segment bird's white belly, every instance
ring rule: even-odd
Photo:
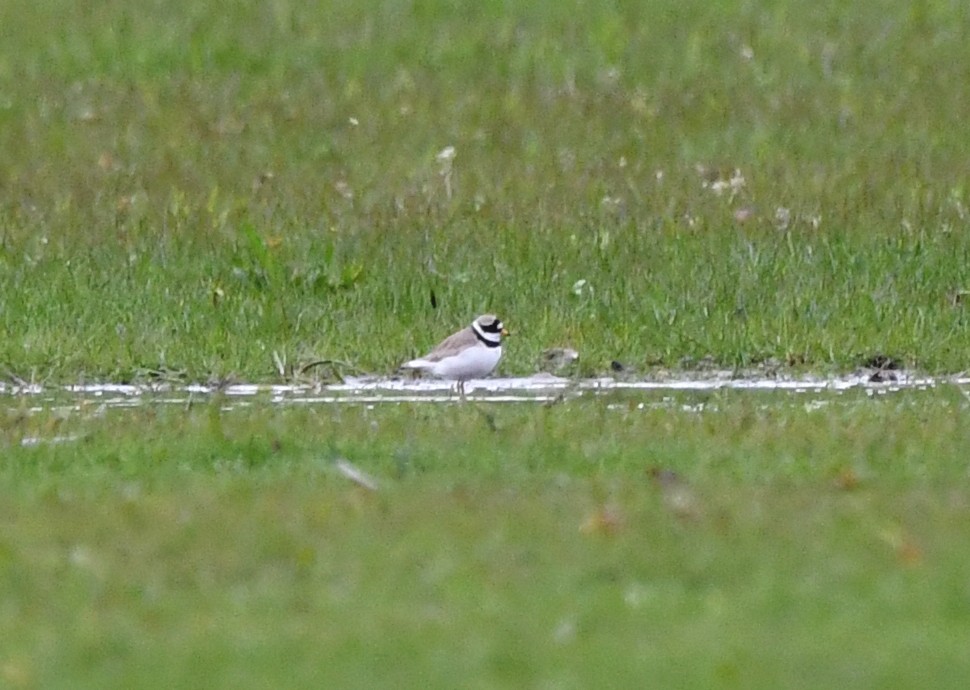
[[[501,357],[501,346],[495,347],[478,346],[469,348],[453,356],[447,357],[426,368],[428,372],[435,376],[448,379],[465,380],[484,377],[493,372]]]

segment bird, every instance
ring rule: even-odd
[[[492,314],[486,314],[477,317],[470,326],[456,332],[444,340],[427,355],[404,363],[401,368],[426,371],[437,378],[456,380],[458,393],[464,399],[464,384],[467,380],[485,377],[495,369],[502,355],[502,337],[511,335],[498,317]]]

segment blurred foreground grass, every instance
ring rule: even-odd
[[[0,474],[0,675],[7,687],[82,688],[139,687],[505,687],[642,687],[645,678],[662,687],[951,687],[967,674],[969,590],[966,576],[970,494],[966,487],[966,401],[956,389],[867,398],[847,394],[809,412],[801,402],[741,394],[679,397],[658,407],[584,401],[552,408],[477,405],[219,409],[221,400],[184,410],[174,407],[5,416],[5,457]],[[377,480],[376,492],[360,486],[336,469],[341,458]],[[40,438],[33,448],[20,447],[21,438]]]

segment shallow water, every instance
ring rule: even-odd
[[[444,403],[460,401],[453,383],[447,381],[362,377],[347,379],[340,383],[252,384],[213,385],[160,383],[140,384],[93,383],[58,386],[0,384],[0,398],[38,410],[95,403],[109,407],[131,407],[149,404],[193,404],[221,393],[228,408],[257,402],[262,403],[300,405],[414,403]],[[763,377],[737,377],[726,371],[696,377],[680,377],[655,380],[621,380],[613,378],[571,379],[542,374],[527,377],[486,379],[466,382],[465,388],[467,400],[495,403],[548,403],[564,400],[602,396],[621,396],[628,401],[656,401],[666,393],[704,393],[724,390],[774,392],[792,395],[812,394],[821,401],[848,391],[861,391],[868,395],[881,395],[908,390],[927,390],[944,384],[970,389],[970,377],[960,376],[942,377],[917,376],[893,371],[891,381],[873,382],[869,373],[827,378],[806,376],[797,378]]]
[[[528,377],[487,379],[466,382],[466,399],[479,404],[552,404],[568,401],[598,401],[608,409],[633,410],[664,409],[701,413],[719,409],[718,391],[735,391],[742,396],[751,396],[761,408],[795,403],[808,412],[835,404],[857,404],[869,398],[889,396],[906,391],[931,391],[941,386],[958,390],[970,405],[970,376],[937,377],[915,376],[893,371],[894,381],[872,382],[870,373],[839,377],[738,377],[729,372],[707,373],[703,376],[670,378],[661,380],[619,380],[612,378],[570,379],[541,374]],[[21,414],[50,414],[67,417],[76,414],[98,414],[111,409],[168,406],[188,407],[217,400],[223,411],[251,407],[357,404],[370,408],[399,403],[460,403],[454,384],[447,381],[365,377],[347,379],[340,383],[250,384],[215,385],[164,383],[136,384],[95,383],[58,386],[0,383],[0,406]],[[20,441],[23,446],[52,445],[75,442],[81,435],[24,436]]]

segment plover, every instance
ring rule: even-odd
[[[488,314],[477,317],[471,325],[453,334],[444,340],[427,355],[404,363],[401,368],[423,370],[436,377],[457,381],[458,393],[464,398],[464,384],[467,380],[485,377],[494,370],[502,355],[501,337],[509,335],[501,320],[494,315]]]

